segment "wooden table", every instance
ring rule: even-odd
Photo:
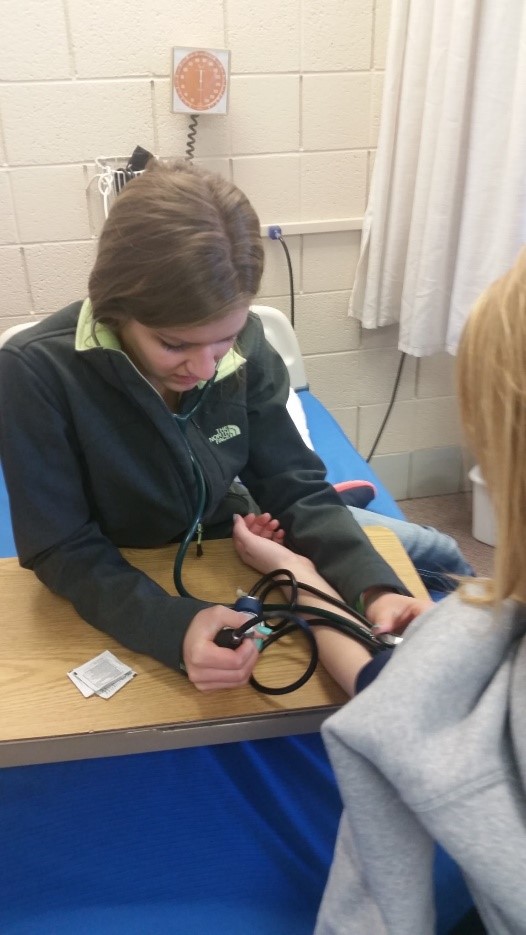
[[[324,719],[347,699],[343,692],[320,666],[306,685],[291,694],[276,696],[260,694],[250,686],[209,694],[200,693],[180,674],[147,657],[126,649],[105,634],[91,627],[78,616],[69,602],[52,594],[31,572],[20,568],[15,558],[0,560],[2,638],[0,642],[0,766],[6,766],[104,756],[286,735],[316,731]],[[229,604],[235,602],[237,586],[247,591],[259,576],[239,561],[230,540],[206,542],[205,555],[199,559],[189,553],[182,572],[186,589],[206,600]],[[85,700],[65,674],[108,648],[139,674],[108,701],[95,696]],[[304,670],[307,656],[303,641],[299,635],[270,648],[259,660],[256,674],[264,684],[286,685]],[[367,532],[378,551],[387,559],[415,596],[426,595],[424,587],[397,538],[387,529],[372,526]],[[123,550],[124,556],[173,594],[172,573],[175,546],[158,550]]]

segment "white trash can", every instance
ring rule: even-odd
[[[480,466],[476,465],[469,471],[469,478],[473,484],[472,532],[473,537],[482,542],[491,546],[495,546],[496,542],[496,523],[493,508],[486,485],[482,476]]]

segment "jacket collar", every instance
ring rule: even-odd
[[[124,352],[118,337],[108,326],[97,322],[93,328],[92,308],[90,299],[86,298],[83,303],[79,314],[75,337],[75,350],[81,352],[96,350],[106,350]],[[246,361],[235,349],[231,348],[219,362],[216,373],[215,382],[219,382],[237,371]],[[198,388],[204,386],[206,381],[200,381]]]

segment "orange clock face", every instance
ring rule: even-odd
[[[174,89],[181,101],[189,108],[196,111],[205,111],[215,106],[223,96],[226,89],[226,75],[224,67],[217,57],[208,52],[199,50],[190,53],[181,60],[174,74]]]

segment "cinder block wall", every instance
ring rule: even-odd
[[[134,0],[3,0],[0,39],[0,328],[50,313],[84,294],[103,216],[94,161],[97,156],[129,156],[137,143],[162,156],[183,156],[186,149],[188,118],[170,111],[170,51],[174,44],[232,49],[231,109],[226,117],[200,116],[195,159],[233,179],[251,197],[263,224],[355,219],[363,217],[377,138],[390,0],[152,0],[147,4]],[[362,453],[367,454],[385,413],[398,365],[397,328],[367,332],[346,314],[359,248],[360,230],[348,230],[288,236],[296,283],[296,325],[312,389],[327,406]],[[425,360],[407,359],[394,410],[374,458],[375,469],[398,498],[459,490],[465,485],[450,359],[445,354]],[[267,263],[259,301],[289,310],[287,267],[280,243],[267,241]]]

